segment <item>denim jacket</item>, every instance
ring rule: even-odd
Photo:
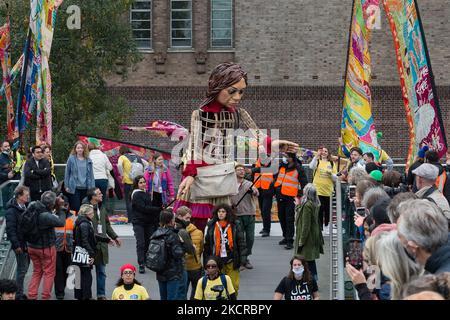
[[[67,161],[67,165],[65,171],[65,175],[64,182],[65,188],[69,188],[70,194],[74,194],[77,186],[76,180],[78,167],[77,166],[76,155],[70,155]],[[93,171],[93,164],[91,159],[87,157],[87,162],[86,171],[87,169],[86,189],[89,189],[95,187],[95,181]]]

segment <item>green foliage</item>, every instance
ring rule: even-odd
[[[107,89],[105,79],[112,74],[120,74],[125,78],[130,67],[141,59],[133,40],[129,20],[129,12],[132,0],[65,0],[58,11],[50,60],[50,68],[52,76],[53,132],[53,152],[56,162],[65,162],[69,152],[76,139],[76,133],[82,133],[117,138],[120,126],[131,113],[131,109],[123,99],[111,96]],[[11,35],[12,41],[12,65],[16,62],[22,53],[28,29],[29,13],[29,1],[15,1],[9,1],[9,11],[12,27]],[[67,12],[67,8],[72,5],[77,5],[81,10],[81,30],[68,30],[67,21],[70,16]],[[26,146],[34,143],[34,128],[31,124],[23,141]],[[13,93],[15,104],[17,97],[18,78]],[[2,7],[1,23],[5,22],[5,8]],[[4,135],[5,126],[1,126]]]

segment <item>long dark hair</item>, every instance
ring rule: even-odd
[[[138,188],[139,180],[140,180],[144,178],[145,180],[144,176],[140,175],[139,175],[135,177],[133,181],[133,190],[139,189]]]
[[[117,287],[121,287],[119,286],[125,285],[123,280],[122,277],[117,281],[116,286]],[[137,280],[134,278],[133,281],[134,284],[141,285],[141,283]]]
[[[213,218],[219,221],[218,215],[218,211],[221,209],[225,209],[225,210],[227,213],[225,220],[229,223],[232,224],[235,222],[235,215],[233,210],[232,207],[226,204],[219,204],[215,206],[212,212]]]
[[[301,261],[303,268],[304,266],[304,271],[302,277],[303,281],[310,283],[312,280],[312,276],[307,262],[304,256],[298,255],[294,255],[290,261],[290,269],[288,274],[288,278],[291,280],[294,280],[295,278],[293,271],[292,272],[293,264],[294,260],[298,260]]]

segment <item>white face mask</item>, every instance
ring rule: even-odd
[[[293,269],[292,270],[295,275],[295,276],[300,277],[303,275],[304,271],[304,267],[302,266],[298,267],[293,267]]]
[[[286,157],[282,157],[282,161],[285,165],[286,163],[287,165],[288,161]]]

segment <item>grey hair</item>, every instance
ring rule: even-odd
[[[41,201],[43,205],[47,208],[53,208],[55,205],[57,196],[56,195],[53,191],[45,191],[41,196]]]
[[[385,275],[391,280],[391,300],[398,300],[402,298],[402,293],[403,287],[407,284],[414,278],[422,274],[423,270],[419,264],[414,262],[406,255],[405,251],[396,231],[392,231],[382,235],[376,244],[378,265],[384,275]]]
[[[361,202],[362,206],[365,207],[370,210],[373,205],[379,200],[385,198],[390,199],[389,195],[385,192],[383,188],[379,187],[372,187],[374,188],[369,188],[365,193],[363,198]]]
[[[397,229],[399,233],[409,241],[413,241],[420,247],[429,253],[432,253],[448,241],[448,221],[437,205],[425,199],[406,200],[400,207],[401,214],[397,224]]]
[[[316,206],[319,206],[320,204],[320,200],[319,200],[315,186],[311,183],[309,183],[304,187],[303,192],[304,196],[302,197],[301,204],[305,204],[308,200],[312,201]]]
[[[94,210],[93,206],[89,204],[83,204],[80,208],[78,214],[80,216],[87,216],[90,212]]]
[[[401,192],[393,197],[387,208],[387,213],[391,223],[396,223],[402,212],[401,209],[402,205],[404,204],[406,200],[418,199],[418,198],[414,193],[410,192]]]
[[[369,176],[364,168],[360,167],[354,167],[349,171],[348,180],[349,184],[353,185],[357,185],[360,181],[368,178]]]

